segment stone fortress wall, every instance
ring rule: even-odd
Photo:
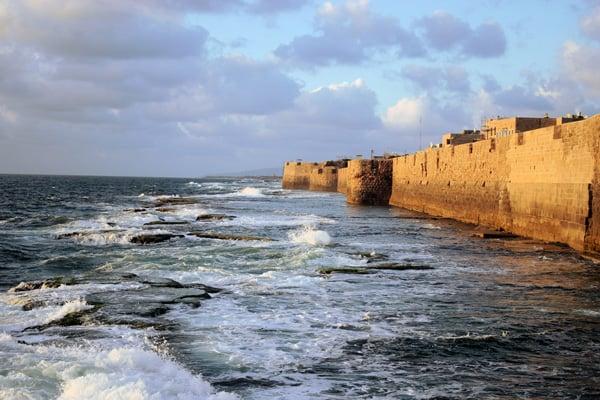
[[[580,251],[600,252],[600,114],[587,119],[573,118],[520,118],[488,121],[486,128],[481,134],[485,139],[460,144],[462,138],[454,136],[450,142],[408,155],[369,160],[357,159],[349,161],[347,167],[338,163],[334,190],[333,178],[314,178],[314,190],[323,187],[346,194],[348,203],[374,205],[388,204],[434,215],[508,231],[520,235],[548,241],[564,243]],[[288,163],[284,167],[283,188],[310,189],[312,173],[328,163]]]

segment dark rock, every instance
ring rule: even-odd
[[[78,237],[83,237],[95,234],[100,234],[111,233],[122,232],[125,230],[121,229],[106,229],[106,230],[84,231],[79,231],[71,232],[60,234],[55,237],[58,239],[66,239]]]
[[[433,270],[434,268],[428,265],[409,264],[395,263],[382,263],[380,264],[372,265],[368,267],[368,269],[385,270],[396,270],[400,271],[409,270]]]
[[[45,306],[47,303],[43,301],[37,300],[29,300],[28,302],[22,305],[22,310],[25,311],[29,311],[33,309]]]
[[[211,221],[230,220],[235,218],[237,217],[229,215],[223,214],[201,214],[203,215],[199,215],[196,219],[196,221]]]
[[[361,258],[365,258],[367,259],[367,263],[371,263],[373,262],[387,260],[389,257],[387,255],[373,252],[363,252],[358,254]]]
[[[158,207],[154,209],[159,212],[170,212],[175,211],[175,208],[167,207]]]
[[[183,237],[183,235],[164,233],[159,234],[143,234],[135,236],[129,240],[131,243],[144,245],[147,244],[153,244],[162,242],[167,241],[174,238],[179,238]]]
[[[246,241],[273,241],[273,239],[266,237],[239,235],[221,233],[193,231],[187,234],[193,236],[200,238],[211,239],[223,240]]]
[[[125,211],[135,212],[136,213],[148,211],[147,210],[146,208],[133,208],[131,209],[125,209]]]
[[[166,198],[160,198],[155,201],[154,206],[157,207],[161,207],[171,205],[184,205],[195,204],[199,201],[193,198],[177,197],[168,197]]]
[[[341,268],[322,268],[318,270],[319,274],[327,275],[331,275],[333,273],[356,274],[368,274],[369,272],[367,269],[363,268],[357,268],[343,267]]]
[[[166,225],[185,225],[189,224],[188,222],[184,221],[170,221],[156,220],[158,221],[153,221],[146,223],[143,224],[143,226]]]

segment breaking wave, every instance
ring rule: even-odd
[[[288,237],[292,242],[300,244],[307,244],[315,246],[323,245],[327,245],[331,244],[332,240],[331,236],[327,232],[322,230],[318,230],[311,226],[305,226],[301,229],[288,233]]]

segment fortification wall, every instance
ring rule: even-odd
[[[338,184],[338,168],[334,166],[320,166],[311,170],[309,182],[309,190],[316,191],[327,191],[336,192]]]
[[[347,181],[348,169],[349,168],[345,167],[343,168],[339,168],[338,170],[338,174],[337,191],[340,193],[346,194],[347,190]]]
[[[299,189],[308,190],[310,186],[310,177],[312,170],[322,164],[314,162],[301,162],[289,161],[284,164],[284,168],[282,180],[282,187],[285,189]]]
[[[485,140],[474,143],[426,150],[394,159],[392,193],[389,204],[431,214],[508,230],[517,234],[545,240],[566,243],[579,250],[600,251],[600,150],[600,115],[587,120],[543,128],[523,133]]]
[[[362,160],[358,159],[349,161],[347,169],[346,188],[347,202],[351,204],[372,205],[388,205],[390,199],[392,184],[392,160]]]

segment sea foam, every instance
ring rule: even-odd
[[[311,226],[305,226],[301,229],[288,233],[288,237],[292,242],[300,244],[307,244],[315,246],[322,245],[329,245],[332,241],[331,236],[327,232],[322,230],[318,230]]]
[[[67,377],[63,386],[63,390],[58,399],[63,400],[85,399],[96,400],[121,399],[165,399],[170,398],[183,400],[190,399],[229,400],[239,398],[235,395],[223,392],[215,393],[211,385],[200,377],[182,368],[174,362],[161,358],[158,354],[148,351],[132,348],[118,348],[98,354],[94,361],[94,368],[79,376]]]
[[[73,313],[86,310],[93,308],[94,307],[84,302],[86,301],[81,299],[77,299],[72,301],[67,302],[63,305],[56,311],[48,316],[45,322],[48,323],[54,321],[59,320],[63,318],[67,315]]]

